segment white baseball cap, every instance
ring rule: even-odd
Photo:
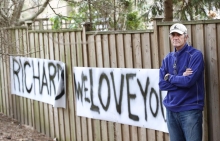
[[[187,33],[187,29],[184,25],[180,23],[175,23],[177,24],[173,24],[170,28],[170,33],[176,32],[180,34],[184,34],[185,33],[186,34]]]

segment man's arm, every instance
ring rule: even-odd
[[[159,86],[160,90],[169,91],[175,90],[178,88],[176,86],[172,84],[167,80],[165,80],[165,75],[169,73],[165,70],[169,70],[164,68],[166,68],[165,61],[163,61],[162,65],[159,71]]]
[[[182,76],[177,76],[171,75],[169,79],[169,82],[174,85],[178,87],[190,87],[195,84],[201,75],[203,75],[204,67],[204,63],[202,53],[198,52],[200,53],[196,53],[192,58],[189,64],[189,68],[184,72]]]

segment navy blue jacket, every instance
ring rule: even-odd
[[[187,44],[185,44],[185,46],[179,51],[170,52],[163,60],[160,70],[159,88],[163,91],[167,91],[167,94],[163,101],[164,106],[168,109],[174,112],[179,112],[188,110],[197,109],[203,110],[204,102],[204,62],[202,53],[198,50]],[[188,76],[183,76],[184,71],[185,73],[186,68],[191,68],[193,72],[194,73]],[[168,72],[170,75],[169,79],[165,82],[164,77]]]

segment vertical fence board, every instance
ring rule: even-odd
[[[81,121],[82,133],[82,141],[92,141],[93,139],[92,134],[91,130],[92,132],[92,120],[85,117],[81,117]],[[88,67],[88,50],[87,46],[88,42],[86,36],[86,34],[85,27],[83,28],[82,37],[82,42],[81,40],[82,46],[82,50],[80,49],[82,52],[83,60],[82,58],[83,62],[79,63],[80,64],[74,63],[76,67],[77,66],[81,66]],[[75,62],[76,58],[73,59],[71,60]],[[79,40],[78,38],[78,42],[80,42]],[[76,113],[75,114],[77,117]],[[76,54],[77,56],[77,53]]]
[[[193,30],[191,25],[186,25],[188,37],[188,44],[193,46],[193,36],[192,32]]]
[[[153,61],[152,66],[154,68],[159,68],[160,64],[159,55],[158,49],[159,51],[159,45],[158,41],[159,43],[159,36],[158,38],[159,33],[158,35],[159,27],[157,25],[159,19],[157,20],[154,20],[154,31],[151,38],[152,39],[151,44],[152,42],[152,57],[151,55],[152,59],[152,63]],[[154,141],[153,139],[152,141]]]
[[[207,77],[205,78],[208,78],[210,84],[208,88],[208,92],[209,96],[208,101],[210,107],[208,109],[208,114],[210,118],[208,118],[212,121],[216,121],[214,122],[209,122],[209,133],[212,133],[212,137],[211,135],[209,139],[209,140],[216,141],[220,139],[220,134],[213,134],[214,133],[220,129],[220,121],[218,120],[214,120],[217,118],[215,117],[220,117],[220,113],[219,108],[220,107],[219,102],[219,92],[218,88],[219,84],[218,77],[218,70],[217,55],[217,51],[218,51],[216,42],[217,42],[216,38],[215,38],[217,33],[216,32],[216,25],[214,24],[210,24],[208,25],[207,26],[207,39],[206,37],[207,42],[207,46],[206,50],[207,54],[206,62],[209,62],[209,67],[207,67]]]
[[[40,131],[45,134],[46,133],[45,130],[45,122],[44,107],[45,103],[41,102],[39,102],[39,107],[40,121]],[[44,58],[44,54],[45,50],[44,43],[43,33],[39,33],[38,35],[39,39],[39,46],[41,50],[40,53],[40,58]],[[40,88],[43,90],[45,87]],[[41,80],[39,79],[39,81],[43,81]]]
[[[16,96],[15,100],[16,98],[16,105],[17,115],[17,119],[20,123],[21,119],[21,113],[20,100],[20,96]],[[19,47],[20,39],[19,32],[19,30],[15,30],[15,35],[16,39],[15,44],[16,46]],[[20,53],[19,50],[19,48],[18,48],[17,48],[17,52]]]
[[[150,40],[150,36],[149,34],[151,33],[143,33],[145,34],[141,34],[141,46],[142,44],[141,48],[142,56],[141,54],[142,58],[142,67],[145,68],[151,68],[152,64],[151,66],[151,45]]]
[[[110,34],[109,37],[109,43],[110,59],[110,65],[112,68],[116,68],[118,66],[117,59],[116,43],[116,39],[115,34]],[[117,123],[113,123],[114,129],[114,140],[121,141],[122,141],[122,135],[121,137],[122,132],[122,129],[121,124]]]
[[[64,116],[64,109],[62,108],[58,108],[59,116],[59,123],[60,135],[60,139],[61,141],[65,141],[65,135],[66,137],[65,133],[65,129]],[[65,33],[60,32],[62,33],[58,33],[59,41],[58,39],[59,45],[58,43],[59,49],[59,60],[63,62],[65,62],[64,46],[64,36],[63,34]]]
[[[72,68],[70,64],[71,64],[71,58],[69,52],[70,47],[70,43],[69,36],[70,36],[69,32],[65,32],[64,35],[64,49],[65,49],[63,54],[64,54],[65,59],[63,60],[65,60],[66,72],[66,84],[69,84],[67,85],[66,86],[66,108],[64,110],[64,116],[65,132],[65,140],[71,140],[70,125],[70,111],[69,113],[70,107],[70,103],[73,103],[73,99],[71,95],[72,95],[73,90],[69,88],[73,88],[69,86],[73,85],[72,84],[71,79],[72,81]]]
[[[126,62],[125,60],[125,65],[128,69],[129,68],[133,67],[133,60],[132,51],[133,47],[131,39],[131,37],[132,39],[131,34],[125,34],[124,37],[124,42],[125,54],[125,58]]]
[[[123,34],[117,34],[116,37],[116,48],[117,52],[118,66],[116,67],[120,68],[124,68],[126,67],[125,64],[125,55],[123,38]],[[122,135],[122,140],[130,141],[130,130],[129,125],[122,124],[122,133],[121,137]]]
[[[5,83],[4,79],[5,81],[4,75],[5,77],[4,60],[5,62],[4,57],[4,55],[1,55],[1,69],[0,67],[1,71],[1,85],[0,90],[1,88],[1,95],[2,93],[1,98],[1,102],[0,100],[1,104],[0,102],[1,106],[1,112],[6,113],[5,110],[5,102],[6,102],[4,98],[5,98],[5,90],[6,88]],[[4,36],[4,30],[1,30],[0,32],[1,36],[5,37]],[[0,40],[1,40],[1,44],[2,43],[4,39],[2,38]],[[4,48],[4,44],[2,44],[1,47]],[[4,51],[3,48],[2,50]]]
[[[103,55],[104,48],[103,50],[102,47],[102,40],[103,42],[101,35],[99,35],[95,36],[96,43],[95,41],[96,49],[97,63],[97,67],[103,68],[104,67],[103,64],[105,63],[103,63],[106,57],[106,56]],[[107,122],[103,120],[101,120],[100,122],[101,130],[100,128],[101,132],[101,141],[108,141],[107,130]]]
[[[0,55],[0,112],[3,113],[4,113],[3,108],[3,55]],[[0,30],[0,35],[3,36],[3,32],[4,31]],[[0,37],[0,43],[4,42],[3,41],[2,37],[1,39]],[[13,33],[12,31],[11,33]],[[1,49],[2,51],[2,48]]]
[[[3,75],[4,83],[3,81],[4,85],[4,94],[5,92],[3,99],[3,104],[5,105],[4,107],[4,111],[7,116],[9,116],[9,111],[8,96],[8,92],[10,91],[8,91],[10,87],[8,81],[9,81],[8,78],[9,78],[8,75],[9,61],[9,57],[10,56],[6,55],[5,54],[3,62],[4,66],[3,65],[4,71],[4,77]],[[9,53],[8,44],[3,42],[3,46],[5,47],[5,52],[6,54]],[[2,40],[7,40],[9,39],[9,35],[7,30],[4,34],[4,39]]]
[[[52,105],[48,105],[48,116],[49,122],[48,120],[49,124],[48,122],[49,126],[49,133],[50,137],[55,137],[55,130],[54,115],[54,109]],[[54,53],[53,55],[54,50],[54,46],[53,41],[54,41],[53,37],[53,33],[48,33],[47,37],[48,39],[48,50],[47,48],[48,52],[48,55],[49,59],[54,60]]]
[[[219,99],[220,92],[219,87],[220,89],[220,82],[219,84],[220,80],[220,74],[219,76],[220,65],[220,35],[219,37],[220,29],[220,23],[219,25],[218,23],[216,32],[217,38],[216,37],[217,44],[217,48],[216,48],[217,50],[215,51],[219,52],[216,54],[218,55],[217,62],[217,68],[216,72],[218,75],[218,85],[216,87],[218,88],[215,88],[219,91],[215,91],[219,93],[215,93],[218,95],[218,101],[217,106],[218,106],[216,110],[219,112],[220,112],[220,105],[219,107],[220,97]],[[218,137],[216,139],[220,140],[220,139],[219,135],[220,137],[218,130],[214,130],[216,131],[212,134],[218,134]],[[219,113],[215,119],[218,120],[219,123],[219,115],[220,117]],[[220,125],[217,125],[216,129],[219,128]],[[212,122],[211,120],[210,122]]]
[[[159,36],[159,47],[160,45],[159,51],[160,55],[159,56],[159,62],[160,60],[159,64],[161,65],[163,59],[170,51],[171,53],[170,46],[172,46],[168,43],[170,43],[169,32],[169,28],[170,27],[166,26],[162,28],[159,28],[160,33]]]
[[[4,113],[3,108],[3,77],[2,79],[3,73],[3,63],[2,54],[0,57],[0,87],[1,85],[0,90],[0,112],[3,113]],[[2,38],[1,40],[0,38],[0,44],[1,42]]]
[[[141,52],[140,38],[140,34],[133,34],[132,37],[132,53],[131,51],[133,58],[133,66],[129,66],[132,68],[142,68]],[[141,134],[137,131],[141,131],[137,129],[141,129],[139,128],[141,127],[131,126],[131,133],[130,131],[131,137],[131,141],[137,141],[138,139],[138,135]],[[142,130],[142,134],[144,133]]]
[[[158,56],[158,51],[157,53],[158,49],[155,49],[156,47],[154,40],[155,37],[154,37],[156,33],[153,34],[152,33],[150,37],[151,47],[152,47],[151,50],[151,59],[152,61],[151,68],[155,68],[156,66],[155,62],[157,62],[156,56]],[[156,131],[151,129],[147,129],[147,141],[156,141]],[[159,63],[158,64],[159,66]]]
[[[58,108],[54,108],[54,116],[55,134],[58,140],[61,140],[61,134],[60,129],[61,131],[59,122],[60,121]],[[59,40],[58,33],[54,33],[53,37],[54,47],[54,58],[55,60],[59,60],[59,55],[60,57],[59,52],[60,52],[59,47]]]
[[[110,52],[110,64],[112,68],[113,66],[113,68],[118,66],[117,59],[116,43],[115,39],[115,35],[114,34],[110,34],[109,37],[109,44],[110,50],[109,48]]]
[[[140,34],[133,34],[132,37],[132,42],[133,40],[132,44],[132,48],[134,61],[133,60],[134,65],[131,67],[138,68],[142,68],[142,64],[141,53],[141,43],[140,45],[141,41],[140,38]]]
[[[76,63],[73,64],[73,66],[82,66],[82,63],[80,57],[78,60],[78,55],[79,53],[81,57],[81,48],[78,48],[77,43],[78,45],[77,39],[74,38],[76,38],[75,35],[74,35],[72,39],[74,42],[75,43],[72,49],[73,54],[72,52],[72,54],[76,56],[73,56],[72,60]],[[76,130],[76,140],[82,141],[83,133],[83,132],[82,128],[86,126],[85,125],[84,122],[82,126],[81,125],[81,117],[77,116],[76,117],[75,121],[76,123],[76,128],[75,126]]]
[[[5,102],[4,101],[5,105],[5,114],[8,116],[10,116],[9,112],[10,114],[9,99],[10,85],[9,81],[10,83],[9,77],[10,79],[9,72],[8,74],[10,64],[9,61],[9,56],[7,55],[5,55],[4,66],[4,80],[5,88],[4,86],[5,92],[4,90],[5,94],[5,100],[4,98]],[[10,38],[9,32],[7,31],[6,30],[4,37],[3,41],[4,40],[9,40]],[[9,48],[9,44],[6,43],[5,48],[6,53],[9,53],[10,49]],[[3,43],[4,45],[4,42]]]
[[[204,28],[203,24],[197,24],[199,25],[195,25],[195,27],[192,32],[195,33],[197,33],[197,35],[194,34],[192,38],[193,38],[193,46],[198,49],[203,53],[203,57],[205,58],[205,43]],[[204,128],[203,132],[204,130],[203,135],[203,141],[207,141],[208,140],[208,136],[207,132],[208,134],[207,128],[208,130],[207,117],[207,93],[205,93],[205,105],[203,115],[203,130]],[[205,85],[206,83],[206,76],[205,78]]]
[[[71,81],[72,85],[70,86],[72,89],[72,94],[70,91],[70,95],[69,97],[71,102],[71,99],[73,103],[70,102],[70,120],[71,138],[72,140],[77,139],[76,134],[76,122],[75,118],[76,116],[75,109],[75,105],[74,92],[75,94],[74,87],[74,80],[73,71],[70,72],[72,77],[71,76],[71,80],[68,80],[68,82]],[[71,59],[69,63],[71,68],[71,71],[74,66],[77,66],[76,59],[77,61],[76,56],[76,45],[75,36],[75,32],[71,32],[70,35],[69,39],[70,41],[70,47],[68,51],[68,49],[65,51],[70,53],[67,53],[67,56],[70,56],[70,60]],[[68,75],[70,75],[69,73]]]
[[[19,122],[22,124],[24,124],[24,113],[25,109],[24,108],[25,98],[20,96],[19,95],[19,99],[20,103],[19,101],[20,113],[20,118]],[[18,53],[23,56],[25,55],[23,55],[24,53],[24,46],[23,42],[22,38],[23,39],[22,31],[20,28],[18,31],[18,35],[19,39],[18,42],[19,46],[19,50]],[[23,86],[24,81],[22,80],[21,79],[21,84],[22,86],[21,91],[24,91],[24,84]],[[24,73],[23,70],[22,73]]]
[[[103,57],[104,59],[103,64],[104,62],[103,66],[107,68],[111,67],[110,66],[110,59],[109,44],[108,35],[102,35],[102,39],[103,53]],[[107,136],[106,134],[107,138],[108,136],[107,141],[114,141],[114,123],[109,121],[107,123],[107,132],[106,130]]]
[[[95,41],[96,53],[97,67],[103,68],[103,60],[104,56],[102,56],[102,51],[103,53],[102,47],[102,43],[101,45],[102,40],[101,39],[101,35],[96,35],[95,37]]]
[[[11,99],[12,97],[12,105],[11,109],[12,108],[11,112],[13,113],[11,114],[13,118],[17,119],[18,115],[17,116],[16,103],[16,95],[12,94]],[[16,39],[15,32],[14,30],[10,30],[10,33],[9,33],[11,37],[10,39],[12,40],[12,46],[13,46],[17,45],[15,43]],[[12,50],[12,53],[14,53],[14,50]]]
[[[28,100],[28,125],[34,127],[34,115],[33,104],[33,100]],[[29,33],[28,36],[29,36],[28,39],[29,43],[29,47],[28,47],[31,53],[30,52],[29,57],[34,57],[35,55],[34,40],[34,33]]]
[[[88,52],[87,47],[88,41],[87,41],[85,28],[84,26],[82,33],[82,39],[81,43],[82,41],[83,53],[83,65],[84,67],[88,67],[88,54],[87,50]]]
[[[116,50],[115,35],[114,34],[110,34],[108,35],[109,55],[109,67],[110,67],[114,68],[117,67],[117,63]],[[113,123],[109,122],[108,126],[108,130],[111,131],[113,131],[109,133],[109,141],[115,140],[120,141],[122,140],[121,136],[118,135],[121,134],[121,124],[117,123]]]
[[[49,111],[49,104],[45,103],[43,104],[44,110],[43,108],[44,114],[44,119],[45,133],[49,138],[50,134],[50,126]],[[44,55],[44,59],[50,59],[49,56],[49,33],[44,33],[43,36],[43,41]]]
[[[216,33],[217,37],[216,42],[217,40],[217,49],[216,47],[217,51],[217,56],[218,54],[217,63],[218,63],[217,66],[218,66],[217,70],[220,70],[220,35],[219,37],[220,29],[220,24],[218,24],[217,27]],[[218,76],[218,82],[219,82],[220,82],[220,78],[219,71],[217,72]],[[218,84],[217,88],[220,88],[220,83],[219,83]],[[220,107],[218,107],[218,111],[220,111]],[[219,94],[218,92],[219,95],[220,91],[219,89],[218,89]],[[217,132],[216,132],[217,134],[219,133]],[[208,94],[207,95],[208,97]]]
[[[121,60],[126,62],[120,62],[119,65],[122,64],[126,64],[123,66],[122,67],[132,68],[133,66],[133,59],[132,50],[133,46],[132,45],[131,38],[132,38],[130,34],[125,34],[124,36],[120,34],[117,37],[117,50],[120,50],[117,52],[121,54],[118,54],[118,56],[125,59]],[[130,141],[128,140],[132,140],[132,134],[134,134],[133,138],[134,137],[137,135],[137,131],[135,132],[134,128],[132,131],[132,127],[128,125],[122,124],[122,134],[123,140]],[[124,37],[123,38],[123,39],[120,38]]]
[[[108,35],[102,35],[102,40],[101,38],[102,43],[103,53],[103,59],[104,57],[103,62],[103,67],[109,68],[110,66],[110,59],[109,50],[109,46]]]
[[[42,130],[39,128],[41,128],[40,124],[41,126],[40,119],[40,112],[39,103],[41,103],[35,100],[33,102],[33,107],[34,115],[33,113],[34,121],[34,125],[35,129],[39,132]],[[34,37],[35,42],[34,46],[36,53],[35,51],[35,56],[33,57],[37,58],[40,58],[40,53],[42,50],[40,47],[38,34],[36,33],[35,32]],[[35,69],[34,71],[34,76],[37,77],[39,75],[36,71]]]
[[[36,110],[35,112],[37,106],[36,105],[38,102],[34,100],[30,100],[30,102],[28,102],[28,108],[29,106],[28,111],[29,115],[28,119],[29,121],[29,125],[34,127],[36,130],[38,126],[38,131],[40,131],[40,127],[38,125],[36,128],[35,118],[36,120],[35,115],[39,116],[37,115],[39,115],[38,111],[36,114]],[[29,40],[28,38],[30,44],[29,45],[29,49],[31,53],[30,55],[29,53],[30,57],[35,57],[37,56],[37,52],[39,52],[39,47],[35,45],[39,45],[38,44],[34,42],[38,42],[34,39],[36,39],[36,35],[34,33],[30,33],[28,34],[29,38]]]
[[[27,35],[28,37],[27,31],[28,30],[24,29],[22,31],[22,40],[24,48],[24,56],[27,57],[29,53],[28,48],[28,42]],[[28,124],[28,115],[29,117],[28,112],[29,106],[28,105],[28,101],[30,101],[30,99],[26,98],[23,99],[24,103],[24,121],[23,119],[24,124]],[[10,78],[10,74],[8,77]],[[12,96],[10,95],[9,95],[10,97]]]
[[[161,54],[157,57],[159,57],[159,63],[161,66],[163,58],[170,52],[171,52],[170,45],[171,47],[170,43],[169,32],[169,26],[164,26],[159,28],[158,40],[159,40],[158,44],[160,48],[159,49],[159,54]],[[157,131],[156,132],[156,139],[157,141],[164,140],[165,133]]]
[[[91,125],[92,123],[91,119],[88,119],[89,126],[88,124],[88,127],[85,121],[87,120],[83,117],[83,120],[81,120],[82,118],[77,116],[76,119],[77,120],[79,121],[76,122],[77,126],[77,132],[76,130],[77,136],[77,140],[81,141],[81,140],[86,138],[84,137],[88,130],[93,128],[92,127]],[[81,38],[82,38],[80,34],[80,33],[81,32],[77,33],[75,39],[76,37],[75,41],[76,45],[75,43],[76,47],[76,61],[77,59],[76,67],[77,65],[79,66],[83,66],[83,53],[82,46],[81,42],[82,44]],[[89,135],[91,138],[88,138],[91,140],[92,138],[92,134],[90,131]],[[89,127],[89,129],[84,131],[84,130],[82,129],[86,129],[86,125],[88,129]],[[82,125],[81,126],[81,121],[83,121]],[[83,128],[82,127],[83,124]]]
[[[88,38],[88,43],[89,41],[88,45],[89,51],[89,66],[92,67],[97,67],[97,61],[96,54],[97,56],[95,44],[96,42],[94,35],[90,35]],[[93,125],[92,123],[93,129],[93,140],[96,141],[101,141],[101,134],[100,121],[96,119],[93,119],[92,121]],[[94,107],[95,106],[95,102],[94,104],[92,100],[91,103]],[[94,109],[96,109],[96,107],[93,108],[94,112],[98,112]],[[91,97],[93,97],[92,95],[91,93]]]
[[[143,40],[146,41],[147,39],[142,38],[146,36],[142,36],[142,34],[134,34],[132,40],[133,38],[133,46],[134,63],[133,67],[136,68],[143,68],[143,64],[144,62],[147,63],[151,63],[146,61],[150,61],[148,60],[142,60],[144,59],[142,58],[147,59],[148,56],[142,57],[146,54],[143,52],[148,52],[145,47],[147,47],[147,44],[150,44],[146,42],[143,42]],[[137,127],[137,137],[133,138],[134,141],[137,140],[142,141],[146,141],[147,138],[146,129],[147,128]],[[143,44],[143,45],[141,44],[142,42]]]

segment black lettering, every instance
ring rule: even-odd
[[[57,100],[61,98],[65,95],[65,87],[64,74],[64,69],[62,69],[61,74],[61,80],[60,80],[62,84],[61,85],[59,88],[61,89],[61,92],[60,92],[56,95],[55,100]]]
[[[24,82],[23,78],[24,80],[23,75],[24,74],[22,65],[21,60],[20,58],[19,60],[20,64],[22,73],[21,81],[22,83],[21,84],[22,88],[22,92],[24,92],[24,86],[23,83]]]
[[[13,74],[14,84],[14,88],[16,91],[15,79],[15,75],[17,78],[19,86],[18,85],[19,89],[20,92],[20,82],[19,75],[18,75],[20,71],[20,66],[18,61],[14,58],[13,59],[13,72],[14,76]],[[19,69],[15,70],[15,64],[19,65],[18,66],[18,68]]]
[[[156,117],[158,113],[158,106],[159,108],[158,104],[159,102],[157,94],[154,88],[151,88],[150,97],[150,109],[153,116]],[[156,108],[155,113],[152,108],[152,103],[151,102],[152,96],[154,93],[156,100]]]
[[[58,77],[58,81],[60,78],[60,71],[62,71],[62,66],[59,64],[57,64],[57,70],[58,76],[57,74]]]
[[[87,81],[87,75],[86,77],[82,71],[81,76],[81,83],[82,83],[81,85],[78,81],[77,83],[75,77],[74,77],[75,90],[76,96],[77,98],[81,100],[82,103],[83,101],[83,92],[82,94],[83,90],[83,86],[84,88],[85,94],[86,96],[86,91],[88,91],[87,87],[86,89],[85,86],[85,81]],[[89,102],[90,104],[90,101],[88,97],[87,99],[85,95],[85,101]],[[75,76],[75,73],[74,75]],[[78,82],[78,85],[77,84]]]
[[[93,97],[93,78],[92,69],[89,69],[90,81],[90,87],[91,85],[90,91],[91,101],[91,105],[90,110],[95,111],[99,113],[100,113],[99,108],[99,107],[94,104]]]
[[[83,75],[82,76],[83,83],[84,91],[85,95],[84,93],[85,97],[85,98],[84,98],[86,102],[90,103],[90,99],[87,97],[86,97],[86,93],[88,90],[88,89],[85,85],[85,81],[87,81],[87,76]]]
[[[42,79],[42,83],[41,87],[40,94],[42,94],[43,88],[45,85],[46,87],[49,95],[49,92],[47,80],[45,70],[45,64],[43,61],[43,70]]]
[[[49,77],[50,91],[50,96],[51,94],[52,89],[51,91],[52,88],[51,88],[53,84],[54,92],[55,93],[56,93],[55,82],[54,81],[56,74],[56,67],[53,63],[49,62],[51,63],[48,63]],[[54,70],[53,74],[52,71],[52,70]]]
[[[139,86],[141,93],[144,99],[144,103],[145,115],[145,119],[147,122],[147,106],[146,101],[147,103],[147,97],[148,89],[150,82],[149,81],[149,77],[147,77],[145,88],[145,89],[144,91],[139,80],[138,78],[137,81],[137,82]]]
[[[121,74],[121,81],[120,85],[121,83],[120,88],[119,102],[117,101],[116,90],[115,86],[114,75],[112,71],[110,74],[111,75],[113,87],[115,99],[116,107],[117,112],[120,114],[121,114],[121,110],[122,100],[123,92],[124,80],[124,76],[125,75]]]
[[[128,103],[128,108],[129,118],[135,121],[139,121],[139,117],[138,116],[131,113],[131,108],[130,110],[131,106],[130,101],[131,99],[135,99],[136,97],[136,95],[135,94],[131,94],[129,90],[130,84],[129,83],[129,79],[133,79],[134,76],[136,76],[136,74],[126,74],[127,89],[127,95],[128,99],[127,97]]]
[[[105,73],[102,73],[100,77],[99,83],[98,94],[99,99],[104,110],[107,111],[110,103],[110,86],[108,78]],[[101,96],[101,91],[100,93],[101,89],[101,88],[103,80],[105,80],[107,82],[108,90],[108,94],[106,106],[103,104]]]
[[[81,102],[82,100],[82,88],[79,82],[78,81],[78,86],[77,84],[75,75],[76,75],[74,72],[74,77],[75,91],[76,97],[78,100],[80,95],[81,97]],[[82,74],[83,76],[83,73]],[[82,81],[81,80],[81,82],[82,82]]]
[[[27,61],[25,61],[24,64],[25,78],[25,87],[27,92],[30,93],[32,90],[32,83],[31,86],[29,89],[27,88],[26,75],[27,77],[26,66],[27,66],[31,67],[30,63]]]
[[[38,70],[38,75],[39,76],[35,75],[34,67],[35,69],[34,65],[34,61],[32,60],[33,76],[34,82],[33,80],[34,84],[35,88],[34,86],[35,93],[36,95],[36,88],[35,79],[38,80],[39,84],[39,93],[40,91],[40,75],[39,77],[40,73],[40,69],[39,71],[40,68],[39,65],[39,61],[37,62],[38,68],[37,66]]]

